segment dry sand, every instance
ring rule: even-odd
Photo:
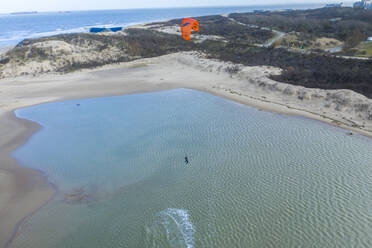
[[[367,120],[365,116],[372,107],[372,101],[360,95],[348,90],[330,91],[292,86],[276,82],[269,79],[267,75],[280,73],[280,69],[271,67],[248,67],[238,66],[239,72],[231,74],[226,71],[235,68],[233,64],[206,59],[200,54],[194,52],[173,54],[160,57],[107,66],[97,69],[78,72],[65,75],[48,75],[31,78],[25,78],[5,79],[0,81],[0,221],[0,246],[4,246],[17,231],[25,217],[29,216],[52,197],[54,190],[41,173],[21,167],[10,156],[10,152],[23,143],[39,128],[37,124],[16,118],[13,111],[18,108],[52,101],[127,94],[181,88],[188,88],[204,91],[262,109],[280,113],[299,115],[330,123],[362,133],[372,137],[372,120]],[[357,104],[364,104],[365,112],[354,109]],[[356,128],[357,124],[365,128]]]

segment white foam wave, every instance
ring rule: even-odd
[[[50,36],[66,33],[74,33],[85,32],[89,31],[89,27],[78,27],[80,28],[68,29],[56,29],[55,31],[32,33],[25,31],[21,31],[13,32],[1,35],[0,42],[19,41],[23,40],[24,39],[36,38]]]
[[[44,37],[56,35],[61,34],[73,33],[88,32],[90,28],[95,27],[105,27],[109,28],[118,26],[122,26],[120,24],[114,25],[116,24],[110,24],[104,25],[103,24],[99,25],[83,26],[81,27],[69,29],[57,28],[56,30],[52,31],[44,32],[32,33],[28,31],[23,31],[11,32],[5,33],[0,35],[0,42],[19,41],[26,39]]]
[[[179,209],[169,208],[160,212],[161,223],[165,229],[167,238],[169,242],[172,247],[180,245],[183,243],[188,248],[194,248],[194,229],[189,216],[187,210]]]
[[[111,23],[104,24],[100,23],[96,23],[96,25],[91,25],[83,26],[75,28],[67,29],[62,28],[58,28],[54,31],[40,32],[33,33],[29,31],[20,31],[8,32],[1,34],[0,35],[0,42],[18,42],[24,39],[38,38],[43,37],[51,36],[61,34],[73,33],[88,32],[90,28],[95,27],[103,27],[107,28],[118,27],[127,27],[144,23],[145,22],[132,22],[130,23],[119,23],[115,24]],[[154,22],[157,21],[156,19]]]

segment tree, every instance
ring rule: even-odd
[[[356,29],[350,34],[346,37],[345,41],[345,45],[344,47],[346,50],[354,47],[358,45],[358,44],[366,39],[366,36],[358,29]]]

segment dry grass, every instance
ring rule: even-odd
[[[358,46],[356,47],[357,51],[356,53],[358,56],[365,57],[372,57],[372,42],[364,42],[362,43]]]

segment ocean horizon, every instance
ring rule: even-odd
[[[117,26],[126,27],[133,25],[185,17],[192,17],[239,12],[250,12],[256,10],[274,10],[297,9],[305,9],[323,7],[324,3],[313,3],[311,4],[266,5],[238,6],[208,7],[163,8],[141,9],[105,10],[72,11],[50,12],[40,12],[32,14],[0,14],[0,25],[1,29],[0,36],[0,47],[13,46],[24,39],[36,38],[61,34],[66,33],[88,32],[91,27],[113,27]]]

